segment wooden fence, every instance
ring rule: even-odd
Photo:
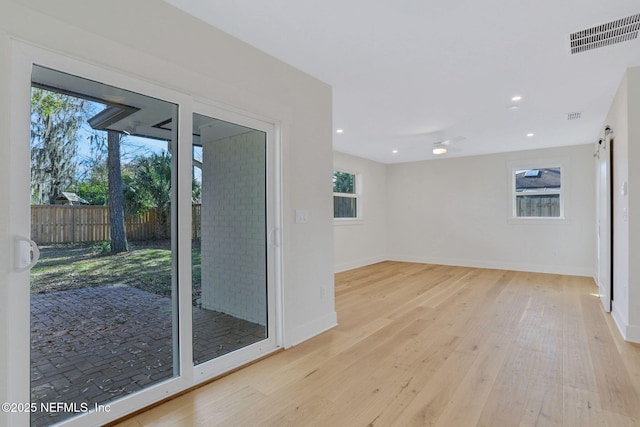
[[[68,243],[91,242],[110,240],[110,228],[108,206],[93,206],[45,205],[31,205],[31,238],[38,244]],[[135,241],[152,239],[156,236],[157,220],[157,214],[154,208],[140,215],[125,217],[125,229],[128,240]],[[201,205],[193,205],[192,211],[193,225],[193,238],[200,238],[200,219]]]
[[[528,195],[517,195],[516,200],[516,212],[518,217],[560,217],[560,197],[558,194],[546,195]]]

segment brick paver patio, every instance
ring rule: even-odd
[[[32,402],[61,402],[93,405],[97,403],[103,404],[173,376],[172,321],[171,299],[124,285],[115,285],[31,295],[31,373]],[[205,361],[240,348],[265,338],[265,327],[224,314],[193,307],[194,357],[195,361]],[[38,412],[32,415],[32,425],[43,426],[58,422],[75,414],[62,412],[49,414]]]

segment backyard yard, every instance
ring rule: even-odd
[[[31,271],[31,293],[36,294],[90,287],[107,286],[118,284],[128,285],[149,292],[166,296],[171,295],[171,250],[169,241],[145,241],[129,243],[129,251],[113,255],[109,253],[108,242],[81,244],[59,244],[40,247],[40,260]],[[200,282],[200,243],[195,241],[192,246],[192,289],[194,306],[199,300],[201,291]]]

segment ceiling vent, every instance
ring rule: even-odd
[[[571,112],[567,114],[567,120],[576,120],[581,118],[581,112]]]
[[[571,53],[574,54],[619,43],[633,39],[637,39],[640,28],[640,14],[636,14],[631,16],[573,33],[570,36],[570,43]]]

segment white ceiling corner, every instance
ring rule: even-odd
[[[636,0],[544,0],[532,1],[484,0],[442,0],[348,1],[252,0],[224,1],[164,0],[176,7],[333,86],[334,94],[333,123],[345,133],[334,135],[334,149],[385,163],[431,159],[433,144],[446,139],[452,140],[447,157],[462,156],[590,143],[596,140],[625,69],[632,66],[640,66],[640,38],[574,55],[570,54],[568,34],[639,13],[640,3]],[[580,111],[581,119],[567,120],[567,114]],[[522,100],[516,103],[511,100],[513,95],[522,95]],[[517,112],[507,108],[516,104]]]

